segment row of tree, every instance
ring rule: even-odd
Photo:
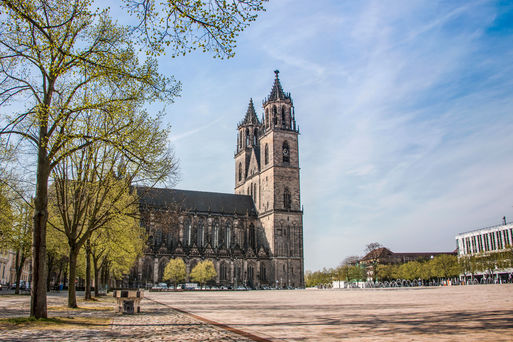
[[[513,267],[513,248],[507,247],[504,251],[470,256],[458,257],[454,255],[439,255],[431,259],[424,261],[412,261],[401,264],[378,264],[376,274],[374,281],[411,280],[419,280],[428,281],[432,279],[448,279],[462,275],[467,276],[473,276],[478,273],[482,274],[484,273],[492,277],[499,271]],[[338,280],[351,282],[358,281],[366,281],[368,272],[365,267],[358,264],[349,265],[345,263],[336,268],[313,272],[309,271],[306,272],[305,280],[307,286],[329,286],[333,281]],[[374,267],[370,265],[367,267]]]
[[[161,128],[160,116],[151,116],[143,109],[148,102],[171,103],[180,92],[180,84],[172,78],[160,74],[155,56],[168,50],[173,57],[197,49],[213,51],[215,57],[232,57],[237,36],[263,9],[264,0],[192,1],[173,0],[162,2],[151,0],[123,0],[119,1],[133,18],[133,26],[120,26],[110,17],[108,9],[96,9],[98,3],[91,0],[2,0],[0,6],[0,136],[2,147],[34,158],[21,161],[17,168],[29,176],[25,202],[30,203],[32,220],[32,285],[30,315],[39,318],[47,318],[47,258],[52,252],[51,235],[56,234],[55,240],[66,240],[70,285],[74,285],[79,255],[84,248],[87,260],[105,252],[94,247],[97,240],[110,239],[116,234],[105,232],[117,225],[130,230],[137,225],[129,184],[137,183],[149,185],[172,182],[176,163],[167,146],[168,128]],[[74,287],[70,286],[68,305],[75,308]],[[114,242],[120,252],[137,248]],[[47,231],[48,225],[56,232]]]
[[[185,281],[187,275],[185,262],[180,258],[170,259],[164,270],[163,280],[168,281],[174,284],[175,288],[177,284]],[[205,260],[200,262],[194,266],[190,273],[190,278],[192,281],[200,283],[202,285],[215,278],[217,275],[214,264],[211,260]]]
[[[335,281],[356,282],[365,281],[367,277],[367,273],[365,267],[358,264],[351,265],[349,264],[342,264],[336,268],[324,269],[320,271],[306,271],[305,276],[305,283],[306,287],[327,286],[331,286],[332,282]]]

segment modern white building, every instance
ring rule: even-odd
[[[458,256],[465,256],[504,250],[508,247],[513,246],[513,223],[503,224],[474,230],[458,234],[456,237]]]

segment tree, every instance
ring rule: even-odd
[[[68,256],[69,256],[67,240],[65,234],[50,228],[47,235],[47,268],[48,272],[47,283],[47,290],[50,290],[52,274],[55,272],[55,281],[54,285],[58,285],[62,282],[65,286],[64,282],[67,277],[68,271]]]
[[[368,273],[373,281],[377,281],[377,276],[378,268],[381,256],[378,249],[383,248],[383,244],[376,242],[372,242],[367,244],[365,250],[366,255],[365,256],[365,262],[367,265],[369,271]]]
[[[382,264],[377,266],[377,277],[380,281],[387,280],[389,281],[397,278],[398,273],[398,265],[391,264],[387,265]]]
[[[256,20],[258,13],[265,10],[263,4],[266,0],[229,0],[225,1],[215,0],[196,1],[182,0],[173,0],[162,2],[151,0],[123,0],[129,9],[129,13],[137,16],[138,22],[133,28],[142,43],[150,48],[150,52],[156,54],[162,53],[168,45],[172,47],[171,56],[183,55],[198,48],[204,52],[212,51],[215,57],[234,57],[237,37],[251,22]]]
[[[441,254],[432,259],[430,262],[432,265],[433,271],[433,275],[440,278],[448,278],[459,275],[460,271],[458,261],[456,256],[454,255]]]
[[[163,280],[172,282],[176,286],[180,282],[184,281],[186,277],[186,266],[184,261],[180,258],[170,259],[164,270]]]
[[[92,3],[86,0],[68,1],[63,0],[43,1],[2,1],[2,14],[0,44],[1,65],[0,104],[18,101],[19,109],[2,118],[3,127],[0,134],[16,136],[34,147],[37,157],[36,169],[33,228],[33,255],[31,315],[37,318],[47,317],[46,302],[46,227],[48,216],[48,183],[51,171],[65,158],[97,141],[111,144],[126,152],[128,158],[144,160],[145,156],[132,152],[125,138],[125,132],[135,124],[131,115],[126,116],[127,109],[152,100],[170,101],[178,93],[179,85],[171,79],[158,75],[156,61],[148,59],[141,64],[131,42],[127,30],[116,26],[105,13],[91,12],[88,8]],[[101,116],[106,124],[92,128],[88,125],[91,115]]]
[[[353,265],[357,264],[360,260],[361,258],[359,256],[356,255],[345,257],[341,264],[342,265]]]
[[[424,262],[421,265],[419,276],[423,281],[426,281],[434,277],[435,275],[435,273],[433,267],[433,263],[431,259],[430,261]]]
[[[208,281],[218,276],[213,263],[211,260],[205,260],[198,263],[192,270],[190,274],[192,280],[198,282],[202,285]]]
[[[7,193],[6,186],[0,182],[0,238],[3,240],[7,238],[4,236],[11,228],[14,222],[14,216],[13,212],[12,207],[8,198]]]
[[[51,194],[50,206],[52,215],[50,222],[54,229],[64,234],[69,247],[69,278],[74,281],[77,258],[81,249],[85,245],[86,288],[90,287],[91,271],[90,273],[91,239],[92,234],[105,231],[115,242],[122,243],[121,248],[111,245],[107,256],[113,259],[111,265],[121,266],[123,270],[117,270],[116,277],[120,277],[122,272],[133,263],[142,250],[143,243],[137,218],[139,214],[138,198],[130,185],[135,178],[145,174],[141,170],[152,166],[135,164],[120,160],[120,152],[107,144],[93,144],[69,157],[54,169],[54,190]],[[146,127],[145,141],[138,136],[130,136],[147,154],[147,159],[157,159],[165,140],[165,135],[160,135],[158,127],[141,122],[139,128]],[[76,307],[76,297],[74,284],[70,283],[68,290],[68,307]],[[114,237],[120,228],[127,230]],[[134,236],[124,239],[129,232]],[[158,172],[154,171],[155,176],[163,177]],[[154,135],[160,136],[160,139],[153,139]],[[149,142],[152,146],[146,146]],[[121,255],[116,255],[116,251]]]
[[[368,253],[372,251],[383,247],[383,245],[381,243],[377,242],[372,242],[368,244],[367,244],[365,249],[365,253]]]
[[[0,184],[0,206],[2,209],[0,215],[0,248],[5,248],[15,251],[15,267],[16,286],[15,293],[19,294],[21,276],[26,260],[30,257],[31,237],[31,227],[30,217],[32,210],[30,203],[25,202],[25,199],[11,189],[7,190],[7,186]]]
[[[141,63],[138,58],[128,29],[117,26],[111,21],[106,11],[98,12],[89,9],[96,4],[91,0],[2,0],[1,5],[0,38],[0,103],[2,109],[9,103],[16,103],[20,109],[11,110],[0,119],[0,135],[15,135],[23,142],[28,142],[35,149],[36,161],[33,230],[33,284],[30,315],[38,318],[47,317],[46,290],[46,228],[48,217],[48,187],[51,171],[65,158],[96,141],[108,143],[126,152],[127,158],[144,160],[144,156],[130,152],[124,131],[137,124],[123,115],[130,109],[152,101],[171,101],[181,88],[173,79],[159,76],[155,59],[148,59]],[[125,0],[131,13],[139,16],[141,21],[135,28],[146,34],[141,38],[158,54],[163,46],[172,44],[178,53],[189,51],[191,46],[211,50],[218,55],[232,55],[237,34],[251,21],[255,20],[257,12],[263,10],[261,1],[211,1],[207,2],[173,1],[167,2],[167,14],[162,13],[158,4],[150,0],[135,1]],[[92,130],[85,129],[92,111],[103,116],[108,124]]]
[[[422,266],[420,262],[416,261],[410,261],[399,266],[399,277],[403,279],[410,280],[412,280],[420,278]]]

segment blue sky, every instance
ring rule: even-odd
[[[275,69],[280,69],[280,78],[285,91],[291,92],[300,129],[301,196],[304,212],[305,270],[337,266],[348,255],[361,255],[367,243],[377,241],[397,252],[446,251],[455,249],[454,235],[468,230],[500,223],[503,216],[513,219],[513,8],[512,2],[474,1],[309,1],[275,0],[267,4],[267,11],[240,36],[236,58],[222,61],[197,53],[174,59],[164,57],[160,60],[162,73],[175,76],[183,85],[182,96],[166,108],[166,119],[173,126],[170,141],[180,161],[181,179],[176,188],[232,193],[234,185],[234,152],[236,140],[236,125],[245,113],[251,96],[261,116],[261,101],[270,93]]]

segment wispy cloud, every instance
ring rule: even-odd
[[[510,137],[513,130],[513,36],[506,34],[499,35],[489,30],[501,16],[504,9],[486,1],[347,1],[300,2],[282,0],[268,3],[268,10],[241,36],[239,54],[234,60],[221,63],[196,54],[190,59],[176,59],[171,70],[184,83],[184,95],[172,108],[177,113],[172,122],[176,135],[171,138],[181,159],[184,182],[180,187],[229,192],[233,189],[233,153],[237,123],[244,115],[250,96],[258,104],[268,93],[272,84],[274,69],[279,68],[283,86],[293,95],[297,121],[301,129],[300,146],[302,201],[305,206],[304,227],[306,269],[337,265],[347,255],[360,254],[366,243],[376,239],[397,251],[449,250],[454,248],[454,235],[464,230],[495,223],[496,218],[513,215],[513,176],[513,141]]]

